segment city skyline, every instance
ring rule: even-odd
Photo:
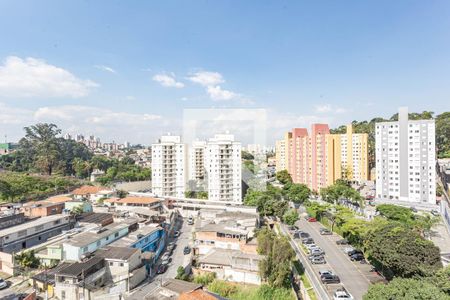
[[[353,2],[351,11],[339,4],[283,3],[267,3],[256,6],[248,3],[142,3],[132,6],[121,3],[54,3],[47,5],[30,1],[5,1],[0,4],[0,33],[4,39],[0,49],[0,134],[15,142],[23,135],[23,127],[39,122],[54,122],[65,132],[79,132],[92,133],[104,140],[129,141],[133,143],[150,144],[167,131],[182,135],[182,116],[185,109],[223,108],[240,109],[266,109],[268,113],[267,143],[273,145],[277,137],[287,130],[297,127],[308,127],[313,123],[327,123],[332,128],[357,120],[368,120],[378,116],[388,118],[396,112],[397,107],[408,105],[411,112],[429,110],[439,113],[448,109],[447,83],[450,46],[448,35],[450,3],[443,1],[428,3],[408,1],[367,3]],[[233,132],[244,144],[253,142]],[[82,15],[82,18],[71,18],[67,15]]]

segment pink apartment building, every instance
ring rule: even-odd
[[[329,128],[327,124],[313,124],[311,130],[311,135],[308,135],[308,132],[306,128],[294,128],[292,131],[292,135],[287,146],[289,147],[288,167],[288,171],[291,175],[294,183],[302,183],[307,185],[312,189],[317,191],[321,188],[327,186],[326,143],[326,135],[329,134]]]

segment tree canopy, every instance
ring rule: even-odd
[[[301,184],[287,183],[283,188],[283,194],[286,199],[298,204],[304,203],[306,201],[310,198],[311,194],[311,190],[305,184]]]
[[[284,184],[288,183],[292,183],[292,179],[290,174],[289,174],[287,170],[283,170],[276,173],[276,178],[280,183]]]

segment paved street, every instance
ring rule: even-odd
[[[130,296],[126,297],[126,299],[137,299],[141,300],[145,298],[145,296],[153,292],[165,278],[174,278],[177,273],[177,268],[180,266],[185,266],[189,263],[190,255],[184,255],[183,250],[185,246],[190,245],[191,241],[192,232],[192,226],[187,224],[187,220],[183,220],[181,228],[179,230],[181,234],[178,238],[174,239],[176,243],[176,247],[173,252],[172,256],[172,261],[169,265],[168,270],[164,274],[156,275],[152,278],[143,283],[139,287],[134,290]],[[169,239],[170,243],[173,239]],[[158,261],[159,266],[160,261]]]
[[[0,299],[3,300],[12,300],[16,299],[16,295],[14,291],[10,288],[5,288],[7,289],[0,290]]]
[[[328,264],[322,265],[314,265],[315,273],[317,276],[320,269],[330,269],[337,275],[340,277],[342,285],[353,295],[355,299],[362,299],[370,284],[370,282],[364,273],[369,273],[370,265],[362,265],[358,262],[352,262],[346,254],[342,251],[343,247],[336,245],[335,241],[341,238],[335,234],[331,236],[324,236],[319,233],[319,229],[323,227],[320,223],[310,223],[302,218],[296,224],[300,229],[309,233],[314,240],[316,244],[324,250],[326,254],[325,257]],[[329,285],[327,288],[330,293],[332,293],[341,285]]]

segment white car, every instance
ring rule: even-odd
[[[333,300],[354,300],[353,296],[348,292],[344,289],[346,288],[342,288],[337,290],[336,290],[333,295]]]
[[[352,251],[355,250],[353,247],[346,247],[342,250],[347,254]]]
[[[322,269],[324,270],[319,270],[319,274],[320,276],[325,275],[334,275],[334,274],[333,272],[329,270],[326,270]]]
[[[319,248],[316,244],[306,244],[306,246],[305,244],[306,248],[310,250],[310,249]]]
[[[7,282],[3,279],[0,278],[0,289],[3,289],[8,287],[8,286]]]

